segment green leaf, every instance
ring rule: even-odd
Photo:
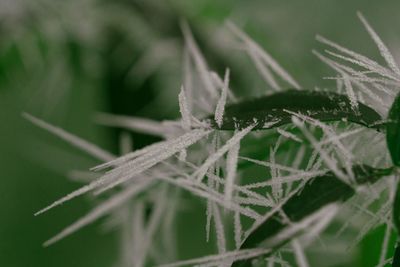
[[[393,103],[388,115],[388,121],[386,125],[386,137],[388,149],[390,153],[393,162],[395,166],[400,166],[400,93]]]
[[[361,103],[358,103],[358,110],[354,110],[347,96],[331,92],[326,92],[299,90],[290,90],[259,98],[248,100],[230,105],[225,108],[225,110],[222,124],[220,128],[213,119],[209,117],[210,123],[213,128],[223,130],[232,130],[244,128],[255,123],[257,124],[254,130],[261,129],[267,129],[280,126],[291,123],[291,116],[290,112],[300,113],[321,121],[348,121],[371,128],[379,129],[379,125],[382,121],[381,116],[373,109]]]
[[[387,145],[393,164],[398,167],[400,166],[400,93],[394,101],[389,112],[388,117],[388,121],[386,124],[386,137]],[[400,184],[397,184],[397,187],[394,201],[392,209],[393,216],[393,220],[395,227],[397,230],[398,234],[400,234]]]
[[[397,228],[398,235],[400,235],[400,183],[397,184],[397,186],[394,201],[392,209],[393,220],[396,230]]]
[[[306,218],[313,213],[330,204],[343,202],[347,200],[355,194],[355,190],[350,186],[337,178],[331,171],[325,174],[314,178],[306,183],[303,189],[292,197],[282,206],[282,210],[291,222],[299,222]],[[279,212],[275,212],[271,217],[252,232],[244,242],[240,249],[247,249],[260,247],[263,241],[276,235],[290,226],[282,220]],[[373,183],[383,176],[391,175],[393,168],[383,169],[376,169],[366,165],[357,165],[352,168],[356,178],[357,184],[361,185],[367,183]],[[232,267],[238,267],[251,266],[251,260],[244,260],[233,263]],[[288,239],[271,249],[276,249],[280,246],[289,241],[289,237]]]
[[[400,243],[398,242],[396,246],[395,252],[393,257],[392,266],[393,267],[400,267]]]

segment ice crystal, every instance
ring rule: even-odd
[[[184,87],[182,85],[179,95],[179,103],[180,111],[182,118],[182,125],[183,129],[188,130],[191,128],[191,116],[189,108],[189,106],[185,93]]]
[[[226,104],[228,90],[229,82],[229,69],[227,69],[225,75],[223,86],[222,90],[221,95],[217,104],[215,112],[215,120],[217,123],[219,127],[221,127],[224,113],[224,109]]]
[[[117,157],[93,144],[28,114],[23,116],[36,125],[49,131],[101,161],[99,165],[92,167],[90,171],[74,170],[69,176],[85,185],[60,199],[36,213],[41,214],[76,197],[92,191],[96,195],[109,190],[111,196],[45,243],[51,245],[103,216],[110,214],[118,218],[112,223],[121,226],[121,262],[138,266],[147,266],[150,257],[156,264],[176,261],[174,220],[179,214],[179,207],[182,201],[180,191],[184,190],[205,202],[205,213],[206,241],[214,231],[218,254],[161,265],[165,267],[182,266],[230,266],[233,262],[242,260],[265,259],[269,267],[279,262],[282,266],[290,266],[283,253],[288,251],[293,254],[297,266],[309,267],[306,251],[334,219],[339,219],[342,207],[336,202],[320,208],[299,221],[292,222],[282,208],[293,197],[301,194],[306,184],[328,172],[332,173],[343,182],[357,190],[357,195],[346,205],[356,210],[336,233],[341,236],[359,216],[370,216],[370,220],[360,228],[358,234],[352,242],[356,243],[364,237],[368,231],[383,223],[387,225],[379,263],[382,267],[387,261],[388,242],[392,228],[390,210],[394,192],[386,190],[394,184],[382,183],[361,187],[356,184],[353,169],[355,164],[370,158],[360,147],[362,137],[372,145],[382,145],[383,139],[380,133],[370,133],[362,127],[343,127],[338,123],[325,123],[300,112],[287,111],[292,117],[292,126],[254,133],[254,129],[261,120],[257,118],[249,118],[245,128],[236,122],[236,129],[231,133],[220,130],[225,117],[225,106],[237,100],[229,83],[232,78],[227,67],[223,81],[216,72],[210,69],[187,24],[183,22],[181,26],[185,43],[183,59],[183,85],[178,96],[179,109],[181,117],[171,121],[158,121],[142,118],[101,113],[96,116],[96,121],[104,125],[161,137],[160,141],[143,148],[132,151],[133,141],[126,133],[120,137],[121,155]],[[334,51],[326,50],[324,54],[314,51],[317,56],[337,72],[333,77],[337,90],[346,94],[355,113],[359,112],[359,103],[369,103],[382,114],[386,114],[389,106],[387,99],[391,98],[399,91],[400,79],[400,70],[391,53],[363,16],[358,14],[361,21],[374,41],[388,66],[382,66],[375,61],[320,36],[316,39]],[[285,88],[281,83],[300,89],[299,83],[270,56],[268,52],[232,23],[228,23],[228,27],[248,55],[262,77],[272,90],[279,91]],[[262,246],[250,249],[240,248],[246,239],[261,225],[276,215],[288,226],[262,242]],[[245,167],[241,170],[241,163],[269,169],[263,177],[250,177]],[[385,192],[390,195],[376,213],[369,208],[378,201]],[[388,162],[387,155],[378,155],[373,160],[376,167]],[[256,152],[262,152],[263,158],[247,147],[247,141],[256,140]],[[277,117],[265,123],[264,128],[274,127],[282,121]],[[145,214],[145,206],[149,202],[153,207],[149,215]],[[159,232],[162,240],[158,243],[152,244]],[[233,234],[234,245],[230,243],[229,233]],[[160,249],[165,251],[165,258],[161,257]],[[295,152],[288,153],[284,146]],[[217,123],[212,127],[212,119]]]

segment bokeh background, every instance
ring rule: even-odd
[[[238,95],[259,94],[265,86],[248,59],[224,41],[225,21],[229,19],[242,28],[268,51],[306,88],[335,86],[323,78],[333,73],[311,53],[311,49],[322,49],[314,35],[320,34],[373,58],[379,58],[377,50],[355,15],[357,11],[362,11],[396,56],[400,58],[400,1],[367,1],[363,0],[335,1],[306,0],[300,1],[264,0],[190,0],[111,0],[0,0],[0,265],[5,267],[90,266],[102,267],[115,266],[119,254],[117,229],[104,229],[102,220],[46,249],[40,244],[93,206],[91,199],[80,198],[38,217],[33,216],[34,212],[81,185],[66,178],[68,171],[76,169],[86,169],[98,163],[83,153],[67,145],[50,134],[30,124],[21,117],[21,112],[28,112],[78,135],[117,154],[120,130],[101,127],[94,122],[94,115],[100,111],[126,115],[141,116],[158,120],[174,118],[178,115],[177,96],[181,84],[183,43],[179,24],[181,20],[187,20],[211,67],[222,75],[226,67],[231,67],[233,88]],[[182,211],[176,226],[180,229],[178,239],[178,254],[181,259],[203,255],[213,251],[213,246],[204,246],[204,206],[195,202]],[[383,229],[377,229],[369,234],[361,243],[350,264],[333,266],[374,266],[378,260]],[[158,140],[153,137],[131,132],[136,149]]]

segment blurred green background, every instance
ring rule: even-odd
[[[265,48],[306,88],[333,86],[331,82],[321,79],[333,73],[310,52],[323,47],[315,41],[315,35],[320,34],[374,58],[378,58],[377,50],[355,15],[357,10],[362,11],[396,56],[400,56],[400,36],[399,1],[367,1],[363,0],[337,1],[305,0],[301,1],[177,0],[162,1],[152,0],[71,0],[67,1],[49,0],[0,0],[0,165],[1,173],[0,196],[0,266],[10,267],[81,266],[115,266],[118,256],[118,231],[104,231],[99,221],[47,249],[40,244],[91,208],[93,202],[80,198],[38,217],[33,216],[34,212],[79,186],[65,177],[69,170],[86,169],[99,162],[70,147],[48,133],[31,125],[21,118],[21,112],[25,111],[62,127],[117,154],[119,131],[98,126],[93,121],[94,114],[99,111],[147,117],[161,120],[178,116],[177,95],[181,82],[182,40],[179,24],[182,18],[188,21],[201,48],[211,67],[221,74],[226,67],[231,67],[233,88],[238,95],[249,95],[263,90],[263,84],[248,59],[225,45],[222,38],[225,31],[224,23],[227,19],[232,20]],[[178,253],[181,259],[203,255],[213,249],[204,245],[204,206],[196,202],[193,206],[182,211],[178,224],[180,230]],[[374,266],[378,261],[383,230],[379,229],[369,234],[360,245],[360,252],[349,266]],[[135,149],[158,140],[153,137],[132,133]]]

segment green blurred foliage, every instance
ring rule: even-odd
[[[199,0],[194,1],[176,0],[164,1],[124,0],[112,1],[90,0],[80,1],[24,0],[1,0],[0,5],[0,163],[1,170],[0,207],[2,214],[0,222],[0,266],[13,267],[78,266],[114,266],[118,256],[117,231],[102,232],[101,223],[97,223],[49,248],[42,248],[41,243],[92,207],[93,201],[80,198],[39,217],[33,217],[34,212],[79,186],[65,177],[70,169],[87,169],[97,162],[23,120],[20,115],[24,111],[45,119],[116,153],[118,131],[96,126],[93,122],[95,111],[103,111],[161,119],[172,118],[177,115],[177,94],[181,81],[181,63],[182,41],[179,26],[180,19],[187,19],[210,65],[220,73],[228,66],[232,71],[232,83],[238,95],[261,94],[265,86],[248,59],[235,50],[227,49],[222,41],[224,20],[230,19],[243,28],[275,57],[304,87],[333,86],[331,82],[321,79],[333,73],[311,54],[311,49],[321,47],[314,39],[317,32],[346,46],[376,58],[378,52],[355,16],[357,10],[361,10],[398,56],[400,1],[322,1],[318,0],[290,1]],[[178,238],[179,257],[183,259],[211,253],[214,245],[204,246],[204,205],[199,201],[192,201],[193,205],[181,212],[177,225],[180,230]],[[378,260],[383,230],[377,229],[360,244],[361,252],[349,266],[374,266]],[[155,141],[155,138],[133,133],[135,147],[141,147]]]

